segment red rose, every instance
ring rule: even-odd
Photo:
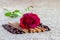
[[[33,28],[37,27],[40,23],[40,19],[39,18],[36,14],[31,13],[27,13],[25,14],[24,14],[22,18],[20,20],[20,26],[24,29]]]

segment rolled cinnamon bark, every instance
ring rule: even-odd
[[[22,29],[25,33],[29,33],[28,29]]]
[[[41,29],[37,28],[34,28],[38,33],[41,32]]]
[[[47,29],[40,27],[36,27],[40,29],[41,29],[42,32],[45,32],[46,30]]]
[[[30,33],[35,33],[38,32],[34,29],[30,28]]]
[[[11,26],[21,30],[23,29],[20,27],[18,22],[13,23],[9,22],[8,25],[12,25]]]

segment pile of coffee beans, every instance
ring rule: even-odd
[[[3,28],[5,29],[11,33],[14,34],[22,34],[26,32],[23,31],[18,29],[7,24],[1,26],[5,27]]]
[[[41,23],[40,23],[39,27],[42,27],[46,29],[46,31],[50,31],[50,28],[47,26]]]

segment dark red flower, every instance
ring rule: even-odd
[[[25,14],[24,14],[22,18],[20,20],[20,26],[24,29],[33,28],[37,27],[40,23],[40,19],[39,18],[36,14],[31,13],[27,13]]]

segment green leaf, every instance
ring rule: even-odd
[[[6,14],[4,15],[12,18],[15,18],[19,16],[22,16],[23,15],[22,12],[18,11],[20,10],[15,10],[12,12],[8,11],[10,10],[4,9],[8,12],[4,13]]]
[[[20,10],[16,10],[14,11],[13,12],[13,13],[19,16],[22,16],[23,15],[22,12],[18,11]]]
[[[15,10],[12,12],[21,12],[19,10]]]
[[[31,10],[28,8],[24,9],[28,12]]]
[[[10,16],[11,14],[11,12],[7,12],[6,11],[5,16]]]
[[[28,12],[32,10],[33,6],[30,6],[26,8],[26,9],[24,10]]]
[[[14,14],[15,15],[11,14],[11,16],[9,17],[14,18],[18,17],[18,16]]]

